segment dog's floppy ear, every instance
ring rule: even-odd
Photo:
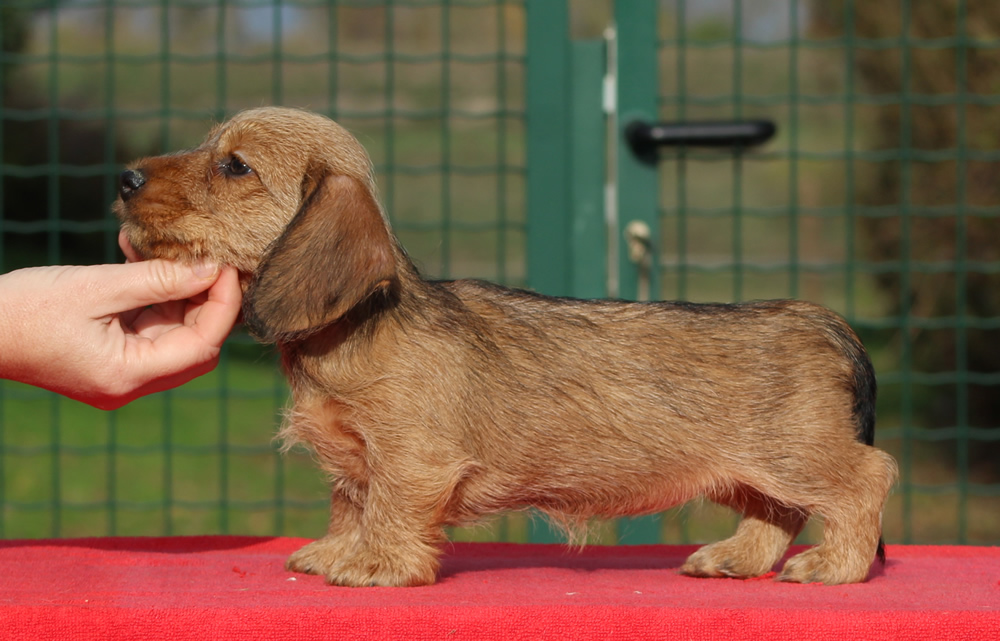
[[[330,175],[319,180],[281,236],[270,248],[262,260],[246,293],[244,304],[245,321],[252,334],[262,341],[270,342],[302,336],[336,321],[363,300],[392,286],[397,277],[390,232],[369,189],[357,179],[341,175]]]

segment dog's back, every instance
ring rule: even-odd
[[[841,317],[819,306],[795,301],[770,301],[742,304],[636,303],[553,298],[476,281],[429,283],[435,289],[433,309],[421,312],[423,322],[411,324],[394,364],[383,364],[391,371],[433,372],[435,384],[423,399],[405,405],[406,422],[434,422],[436,436],[460,445],[477,471],[465,479],[455,508],[470,515],[531,505],[575,516],[612,516],[656,511],[717,488],[734,486],[775,475],[774,464],[803,471],[818,460],[839,461],[855,441],[856,384],[871,371],[862,347]]]

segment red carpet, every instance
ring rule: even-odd
[[[0,541],[0,639],[51,639],[263,639],[279,641],[294,639],[656,639],[735,638],[836,640],[851,639],[1000,639],[1000,548],[888,546],[889,562],[864,584],[847,586],[793,585],[764,580],[692,579],[675,572],[693,546],[588,547],[580,554],[559,546],[499,544],[457,544],[448,548],[439,584],[421,588],[333,588],[317,577],[292,574],[283,569],[284,558],[304,540],[227,537],[133,539],[115,538],[43,541]]]

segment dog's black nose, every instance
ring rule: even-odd
[[[136,170],[126,170],[120,174],[119,192],[123,200],[127,200],[131,197],[145,184],[146,180],[142,173]]]

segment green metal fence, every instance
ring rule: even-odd
[[[798,297],[825,303],[849,317],[872,352],[880,376],[879,443],[899,458],[904,476],[885,516],[889,541],[1000,543],[1000,189],[1000,139],[1000,12],[987,0],[898,2],[765,0],[565,3],[542,0],[72,0],[2,0],[0,270],[43,264],[117,261],[116,224],[108,214],[121,164],[135,157],[194,145],[212,123],[243,107],[284,103],[327,113],[355,132],[376,160],[381,191],[400,238],[429,276],[479,277],[561,293],[638,295],[639,286],[619,235],[632,216],[645,216],[652,228],[652,296],[698,300]],[[231,340],[215,373],[107,414],[29,387],[0,381],[0,537],[215,533],[318,535],[326,526],[327,504],[323,479],[302,452],[280,457],[271,441],[287,392],[271,353],[239,334]],[[658,167],[631,174],[616,119],[606,131],[604,75],[609,46],[629,65],[618,79],[616,105],[669,121],[762,117],[776,121],[780,134],[765,147],[745,153],[691,148],[664,152]],[[595,528],[595,541],[715,539],[734,523],[723,510],[695,504],[657,519]],[[455,532],[457,538],[523,539],[544,536],[527,518],[514,516],[488,529]],[[605,178],[618,185],[614,225],[605,225]]]
[[[352,130],[365,143],[378,169],[380,189],[399,236],[427,274],[444,277],[462,274],[524,285],[524,81],[523,6],[517,2],[386,2],[85,0],[69,2],[3,1],[3,57],[0,61],[3,209],[0,213],[0,267],[5,271],[29,265],[118,261],[117,224],[109,214],[122,164],[133,158],[197,145],[211,124],[240,109],[265,104],[295,105],[327,113]],[[232,532],[315,536],[324,531],[329,506],[322,477],[303,453],[280,457],[271,441],[288,393],[270,350],[257,348],[247,336],[232,338],[215,373],[182,388],[137,402],[117,412],[103,413],[41,391],[5,381],[0,386],[0,537]]]
[[[884,517],[888,539],[907,542],[997,542],[1000,537],[1000,403],[1000,191],[996,188],[1000,165],[995,127],[1000,124],[1000,4],[971,1],[834,2],[729,3],[728,20],[692,25],[697,2],[674,2],[672,12],[661,12],[659,110],[665,120],[766,117],[779,123],[779,137],[759,152],[741,155],[684,151],[673,154],[661,169],[661,297],[703,300],[799,297],[824,303],[846,315],[870,348],[879,374],[878,443],[899,458],[902,479]]]

